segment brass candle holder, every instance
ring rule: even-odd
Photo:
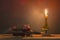
[[[45,11],[45,16],[44,14],[45,18],[45,24],[42,28],[42,33],[41,31],[42,36],[49,36],[49,31],[47,30],[49,30],[47,21],[48,17],[47,12],[48,14],[48,10],[46,8]]]

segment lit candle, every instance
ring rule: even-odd
[[[47,20],[48,17],[48,13],[47,15],[48,11],[49,10],[45,9],[45,17]]]
[[[48,11],[49,10],[45,9],[45,24],[46,28],[48,24],[47,22],[48,16],[48,13],[47,15]]]
[[[43,37],[44,36],[48,36],[49,35],[48,30],[48,22],[47,21],[48,17],[48,13],[47,15],[48,11],[46,8],[44,11],[45,15],[44,13],[45,20],[45,24],[42,28],[42,33],[41,31]]]

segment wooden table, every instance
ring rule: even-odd
[[[51,36],[43,36],[40,34],[33,34],[32,37],[25,37],[22,39],[37,39],[35,40],[40,39],[44,39],[49,40],[47,39],[51,40],[49,39],[54,40],[52,39],[56,40],[54,39],[59,40],[60,40],[60,34],[51,34]]]
[[[51,34],[51,36],[43,36],[40,34],[33,34],[32,37],[24,37],[18,36],[14,36],[11,34],[0,34],[0,39],[5,39],[3,38],[8,39],[6,38],[10,39],[14,38],[15,40],[15,38],[19,39],[28,40],[60,40],[60,34]]]

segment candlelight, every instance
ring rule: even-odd
[[[48,13],[47,15],[48,11],[49,10],[45,9],[45,16],[47,19],[48,15]]]
[[[49,10],[45,9],[45,16],[49,16],[47,15],[48,11]]]

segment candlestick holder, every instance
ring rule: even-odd
[[[49,31],[47,30],[49,30],[47,26],[45,24],[42,28],[42,33],[41,31],[42,36],[49,36]]]
[[[48,12],[46,8],[45,10],[45,16],[44,14],[45,20],[45,24],[42,28],[42,33],[41,31],[42,36],[50,36],[49,31],[47,20],[48,18],[47,12]]]

